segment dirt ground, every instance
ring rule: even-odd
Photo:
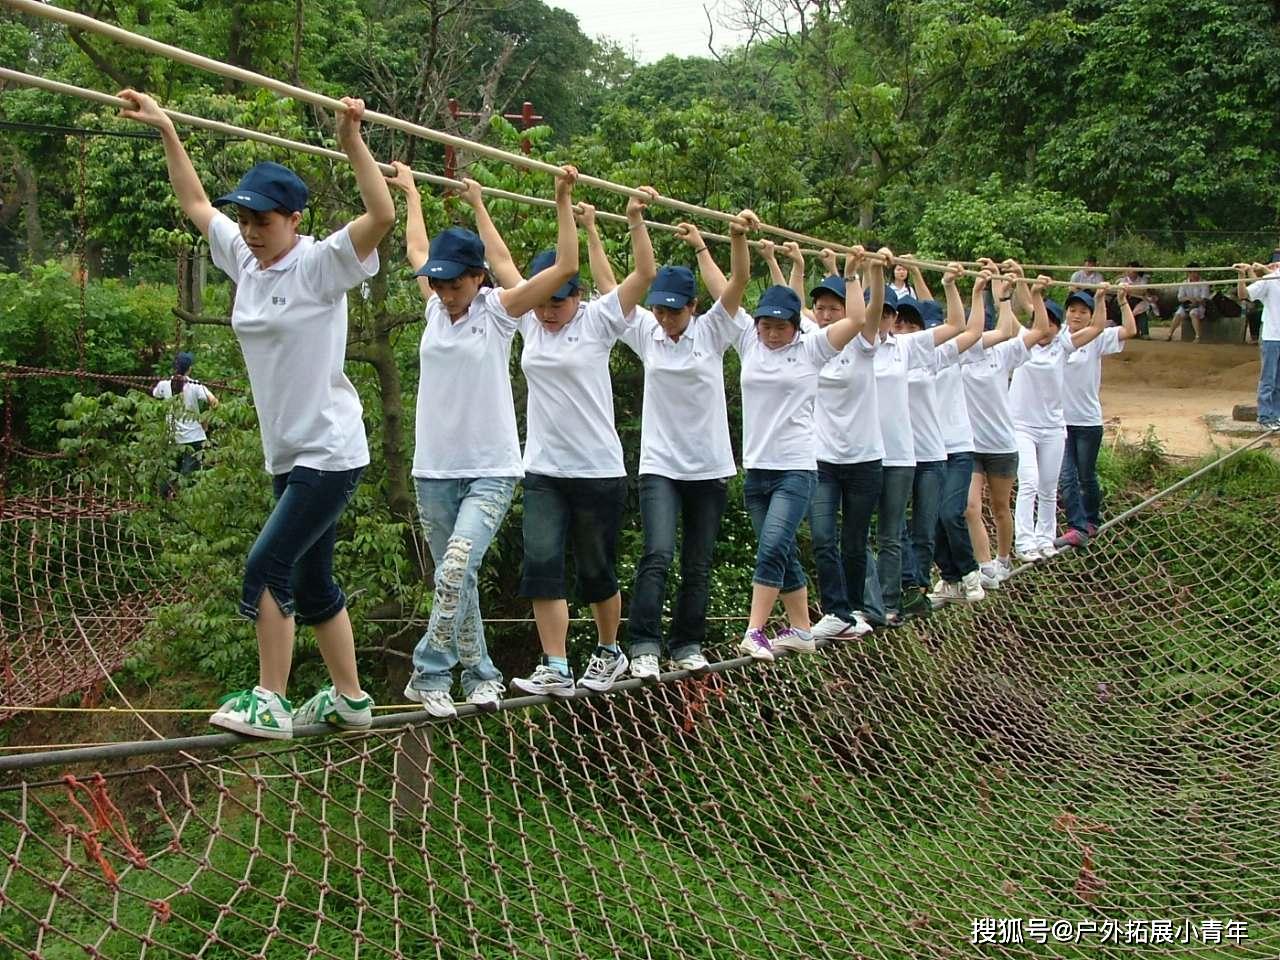
[[[1248,441],[1211,433],[1202,418],[1207,414],[1223,414],[1229,418],[1235,404],[1256,402],[1256,389],[1260,368],[1259,347],[1240,344],[1190,344],[1165,342],[1166,328],[1152,328],[1152,341],[1128,340],[1122,353],[1104,359],[1101,396],[1109,438],[1118,434],[1122,441],[1137,440],[1152,426],[1170,455],[1196,457],[1211,451],[1215,443],[1222,448]]]

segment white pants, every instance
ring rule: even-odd
[[[1015,514],[1015,546],[1018,551],[1039,550],[1053,545],[1056,529],[1056,514],[1059,474],[1064,456],[1066,433],[1064,427],[1047,430],[1026,430],[1019,427],[1015,429],[1019,457]]]

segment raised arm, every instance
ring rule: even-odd
[[[1232,266],[1237,271],[1237,299],[1243,304],[1250,299],[1247,289],[1247,279],[1251,272],[1251,265],[1244,263],[1237,263]]]
[[[1043,295],[1046,288],[1053,282],[1052,278],[1046,275],[1039,275],[1030,288],[1029,295],[1034,321],[1032,327],[1023,333],[1024,345],[1029,349],[1038,344],[1048,343],[1054,337]]]
[[[858,334],[862,332],[868,321],[867,307],[864,303],[861,287],[857,279],[858,258],[866,252],[860,247],[855,247],[853,256],[846,259],[846,284],[845,317],[827,326],[822,332],[826,336],[831,347],[837,351],[842,351]]]
[[[886,265],[892,263],[892,252],[887,248],[881,248],[876,254],[864,256],[866,283],[871,295],[867,304],[867,315],[878,329],[881,323],[885,302],[885,293],[884,270]]]
[[[207,239],[211,222],[217,212],[209,200],[171,120],[149,95],[125,88],[116,95],[132,104],[132,108],[121,108],[120,117],[138,121],[159,130],[164,149],[169,179],[184,214]]]
[[[504,309],[509,316],[520,316],[547,300],[579,270],[579,238],[573,210],[572,191],[577,175],[576,167],[566,165],[557,177],[555,191],[558,231],[556,259],[552,266],[509,289],[502,290],[498,295]]]
[[[1011,338],[1017,322],[1012,309],[1010,284],[999,272],[998,265],[990,283],[993,298],[997,307],[997,322],[993,330],[983,332],[981,339],[984,348],[992,347]],[[972,309],[977,309],[980,304],[985,325],[985,298],[981,297],[975,287]]]
[[[864,293],[860,278],[864,265],[866,253],[862,247],[857,246],[846,255],[844,273],[846,296],[846,316],[848,316],[848,303],[850,298],[854,298],[860,303],[864,303]],[[878,341],[879,316],[870,312],[874,302],[865,306],[863,320],[859,331],[865,342],[874,348]]]
[[[388,183],[405,194],[406,200],[406,258],[412,270],[417,271],[424,265],[429,257],[430,240],[423,215],[421,198],[411,168],[399,161],[392,161],[395,175],[387,179]],[[416,279],[423,299],[428,301],[436,294],[431,290],[428,278],[418,275]]]
[[[776,256],[776,247],[773,241],[767,238],[762,238],[759,244],[760,254],[766,265],[770,275],[770,281],[772,285],[788,285]]]
[[[472,209],[477,231],[484,245],[485,257],[494,278],[500,287],[509,289],[521,284],[523,277],[500,233],[491,219],[484,201],[481,185],[473,179],[463,178],[464,189],[457,195]]]
[[[825,247],[820,250],[818,256],[824,270],[824,276],[838,275],[840,272],[837,255],[834,250],[828,247]]]
[[[956,339],[956,350],[962,353],[982,339],[985,319],[985,300],[983,294],[991,279],[990,273],[984,269],[975,280],[971,305],[968,314],[967,324]],[[964,303],[954,281],[949,284],[944,283],[948,306],[948,318],[954,313],[964,316]]]
[[[1072,343],[1076,349],[1083,347],[1098,337],[1107,327],[1106,297],[1110,285],[1104,281],[1093,292],[1095,298],[1091,325],[1071,335]]]
[[[641,301],[656,276],[657,268],[654,252],[643,214],[650,200],[632,197],[628,201],[626,210],[632,246],[634,266],[632,270],[616,288],[622,314],[627,317]],[[648,194],[650,199],[656,198],[658,194],[652,187],[645,186],[638,189]],[[603,259],[603,246],[599,253]]]
[[[1119,335],[1121,341],[1131,339],[1137,336],[1138,332],[1135,317],[1126,297],[1119,296],[1122,321],[1122,325]]]
[[[789,284],[791,288],[796,294],[802,306],[806,303],[807,292],[806,283],[805,260],[798,244],[794,241],[787,241],[783,246],[784,251],[792,264],[790,273]]]
[[[1025,282],[1023,268],[1016,260],[1007,259],[1000,266],[1007,270],[1016,278],[1013,282],[1012,289],[1012,308],[1018,316],[1034,319],[1033,299],[1030,292],[1030,284]]]
[[[589,203],[581,202],[576,205],[575,212],[578,225],[585,231],[587,237],[588,257],[593,283],[597,291],[603,295],[612,292],[618,285],[597,227],[596,218],[596,208]]]
[[[716,262],[698,228],[693,223],[683,222],[678,225],[679,237],[691,247],[695,255],[702,280],[713,300],[721,299],[728,281]]]
[[[396,211],[385,180],[362,135],[361,123],[365,110],[364,100],[345,96],[342,100],[345,108],[337,114],[337,140],[351,163],[365,212],[351,221],[347,228],[357,257],[361,262],[372,255],[387,232],[394,226]]]
[[[730,226],[731,250],[731,275],[718,298],[724,310],[732,316],[741,308],[742,300],[750,279],[750,253],[747,237],[748,232],[759,228],[759,220],[750,209],[741,211]]]
[[[934,297],[924,278],[923,274],[919,266],[914,263],[907,264],[911,284],[915,291],[916,296],[918,300],[932,300]]]
[[[943,287],[947,291],[948,307],[944,323],[932,329],[934,346],[938,346],[958,336],[965,330],[965,313],[963,307],[963,302],[955,288],[956,280],[964,270],[959,263],[949,263],[942,279]]]

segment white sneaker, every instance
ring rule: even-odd
[[[559,697],[572,697],[576,688],[571,675],[562,674],[544,664],[539,664],[529,678],[515,678],[512,682],[513,687],[525,693],[535,695],[547,695]]]
[[[984,600],[986,595],[981,580],[981,574],[979,570],[975,570],[963,576],[959,585],[962,600],[968,602],[976,602]]]
[[[1016,547],[1015,552],[1015,558],[1022,563],[1035,563],[1043,558],[1038,548],[1033,548],[1025,550]]]
[[[448,691],[442,690],[420,690],[408,685],[404,690],[404,696],[408,699],[417,703],[421,703],[427,712],[434,717],[445,719],[457,717],[457,710]]]
[[[1046,559],[1057,555],[1059,552],[1058,548],[1051,543],[1040,545],[1039,550],[1041,557]]]
[[[939,609],[947,603],[961,601],[964,597],[959,584],[939,579],[927,596],[930,603],[934,609]]]
[[[996,561],[996,568],[998,572],[999,579],[1001,583],[1009,579],[1013,573],[1013,566],[1012,559],[1007,557],[1003,558],[998,557]]]
[[[833,614],[827,614],[810,630],[815,639],[831,639],[848,638],[861,635],[862,631],[857,622],[851,623]]]
[[[656,655],[648,654],[641,654],[633,658],[630,663],[630,676],[634,679],[638,679],[647,684],[657,684],[661,674],[659,659]]]
[[[467,698],[468,703],[476,706],[480,710],[486,712],[496,712],[502,700],[502,695],[505,691],[505,687],[499,680],[483,680],[477,684]]]
[[[628,658],[620,649],[616,654],[602,647],[598,647],[589,661],[587,669],[578,681],[579,686],[597,692],[608,692],[625,675],[629,664]]]
[[[293,711],[292,720],[295,726],[325,723],[344,729],[366,729],[371,727],[373,700],[363,692],[361,697],[353,699],[338,693],[335,686],[331,685],[318,692],[297,709]]]
[[[701,652],[687,655],[687,656],[671,660],[669,666],[673,671],[687,671],[696,676],[702,676],[709,672],[710,664]]]
[[[774,657],[772,645],[764,629],[760,628],[753,628],[746,631],[743,638],[738,647],[740,653],[758,660],[773,661]]]
[[[772,642],[774,650],[783,650],[796,653],[810,653],[815,652],[816,648],[813,634],[808,631],[789,626],[777,633]]]
[[[980,579],[980,584],[984,590],[998,590],[1002,579],[999,565],[994,561],[981,564],[979,569]]]
[[[271,739],[290,739],[292,735],[292,710],[288,700],[276,693],[260,686],[234,692],[223,697],[218,708],[209,719],[209,724],[248,736]]]

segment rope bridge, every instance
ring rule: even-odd
[[[987,602],[759,669],[729,658],[711,675],[560,702],[509,701],[500,713],[427,723],[424,713],[381,715],[371,732],[231,747],[233,735],[134,745],[152,757],[98,772],[112,748],[0,759],[0,954],[29,958],[492,958],[948,957],[1022,955],[1030,944],[1053,943],[1054,956],[1118,955],[1141,943],[1168,956],[1275,957],[1280,941],[1274,910],[1280,879],[1274,839],[1280,670],[1275,664],[1277,577],[1273,548],[1280,498],[1241,499],[1221,492],[1236,453],[1125,515],[1087,551],[1023,570]],[[1,524],[6,544],[47,543],[5,599],[2,641],[12,660],[36,636],[73,668],[129,619],[90,637],[65,630],[77,604],[141,595],[133,581],[112,578],[150,555],[104,498],[83,497],[81,509],[56,514],[11,498]],[[25,611],[46,602],[42,635]],[[711,650],[732,658],[732,629]]]

